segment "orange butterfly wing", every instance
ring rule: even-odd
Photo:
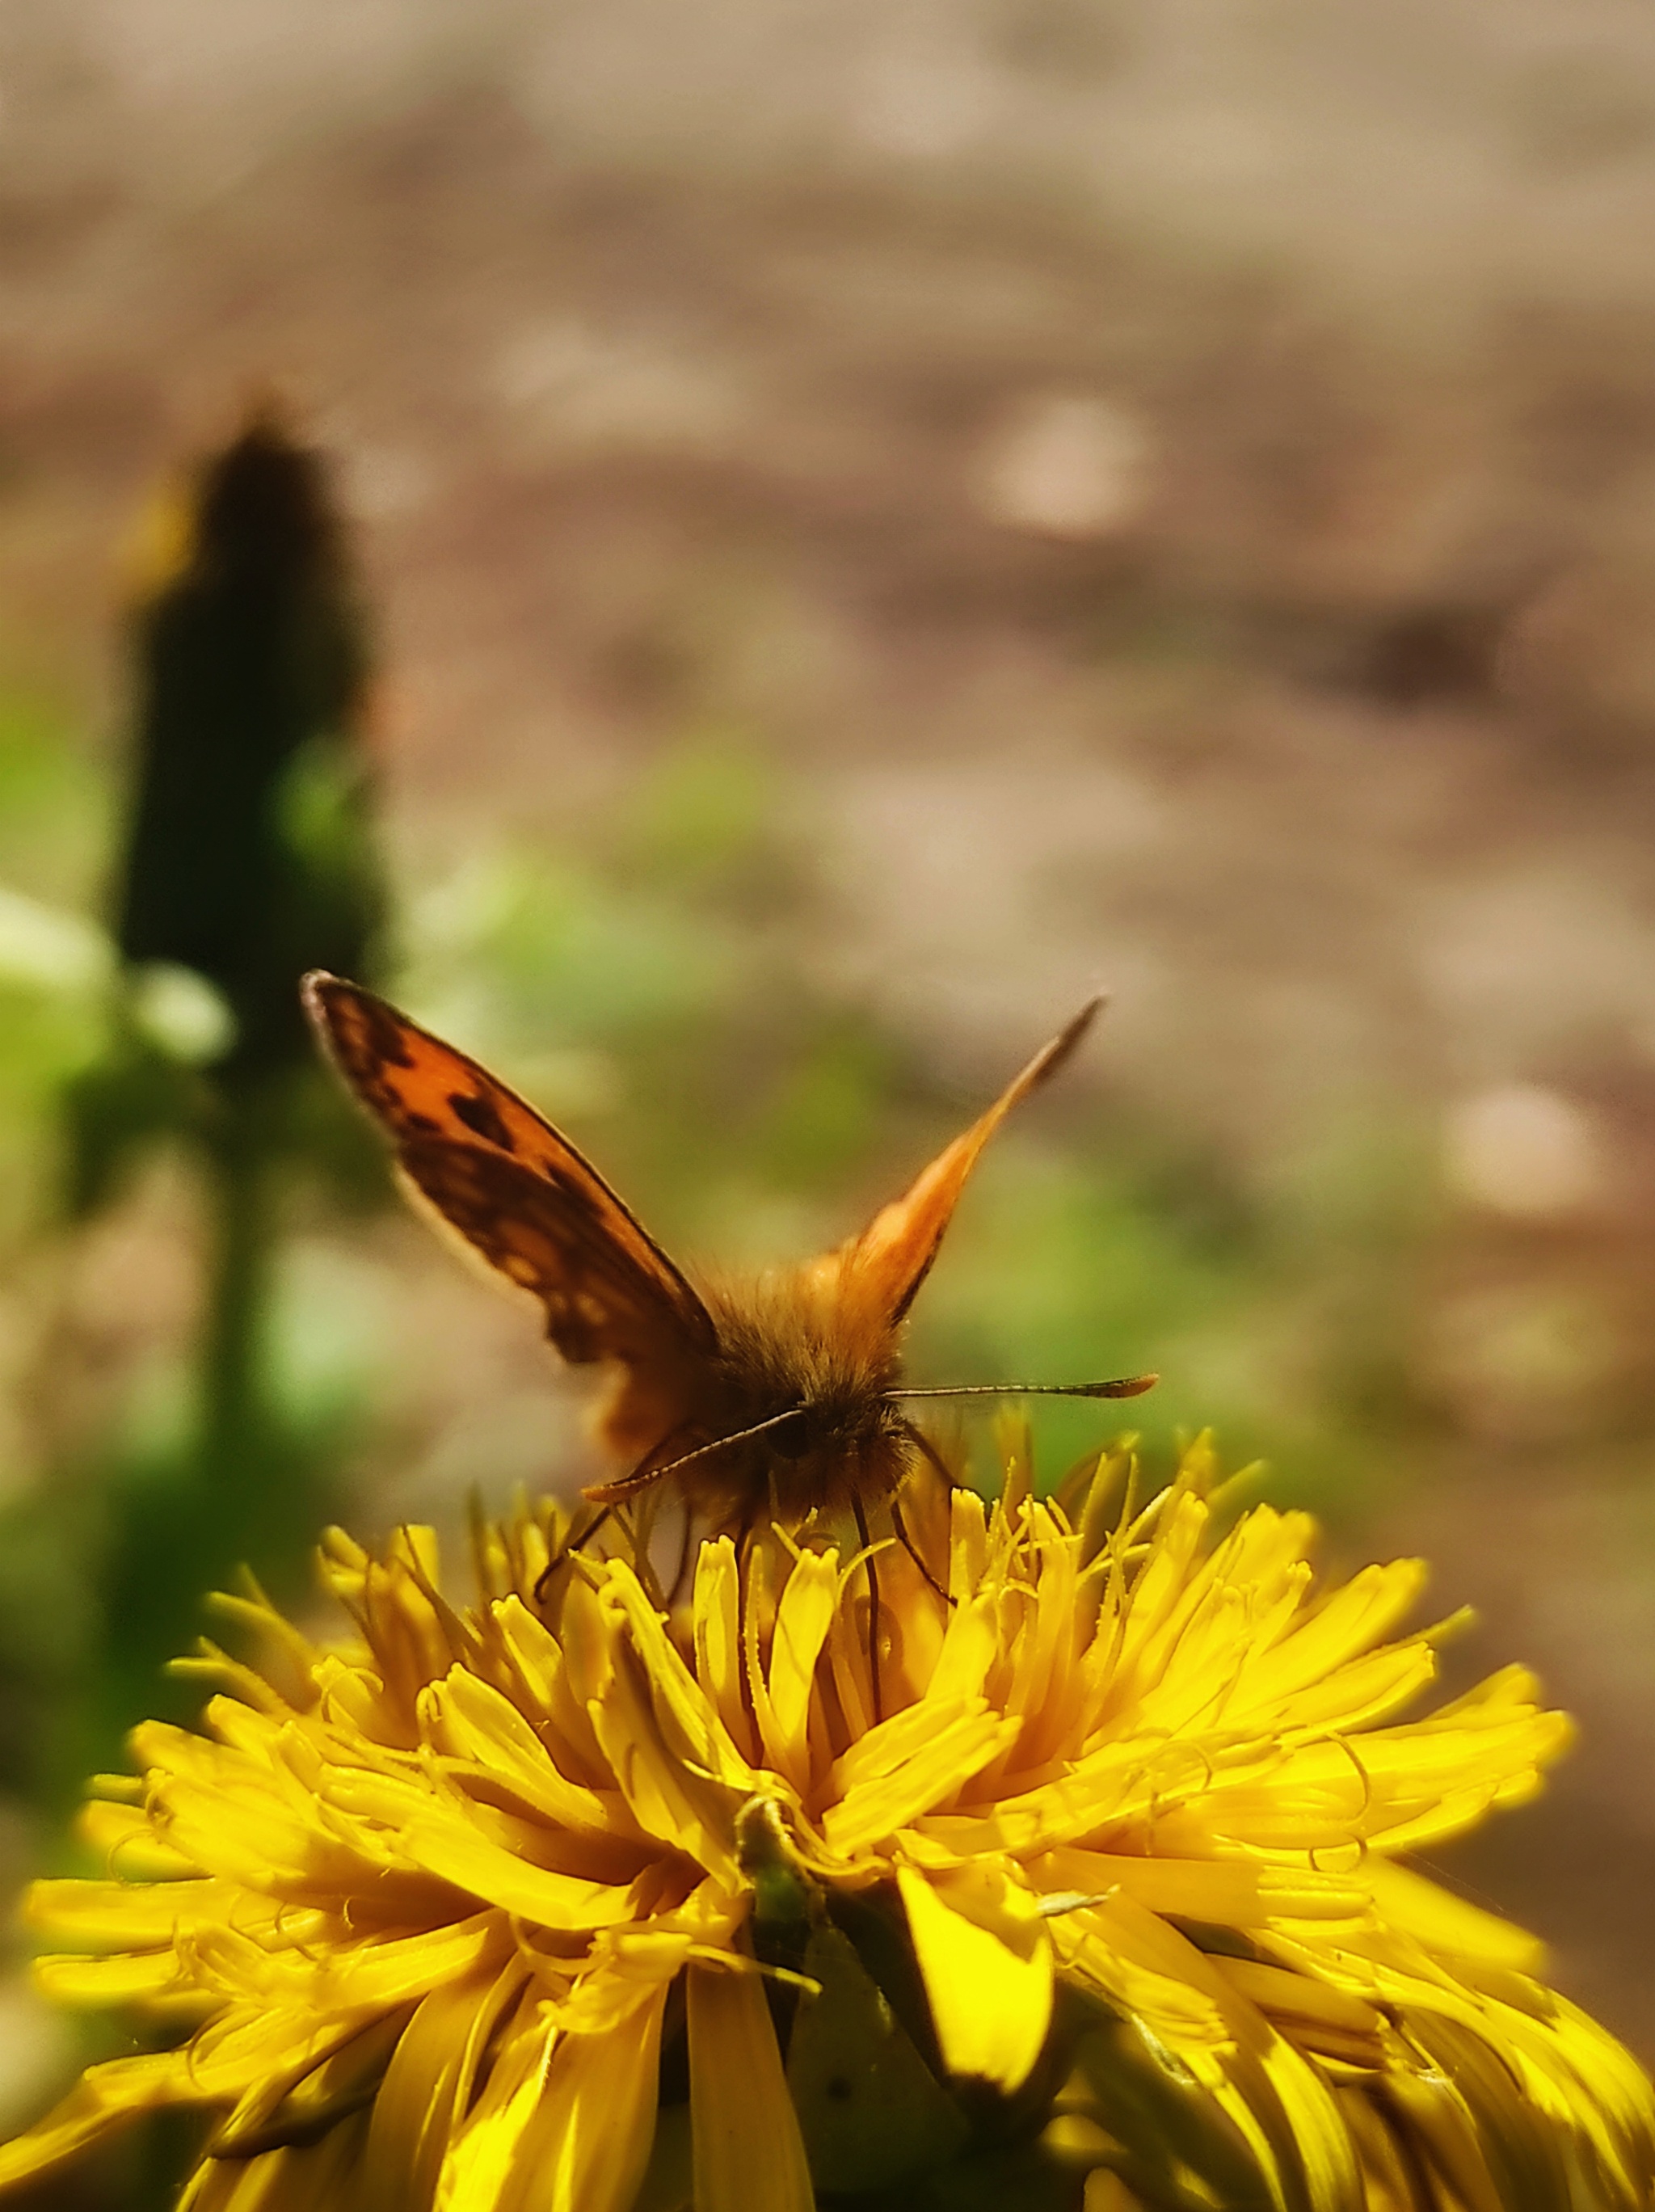
[[[965,1183],[985,1146],[1009,1112],[1066,1062],[1088,1031],[1104,1001],[1100,996],[1088,1002],[1059,1035],[1034,1056],[989,1109],[927,1166],[902,1195],[881,1209],[861,1234],[816,1261],[809,1272],[818,1279],[837,1279],[842,1296],[859,1309],[876,1313],[893,1328],[904,1318],[933,1263]]]
[[[538,1298],[545,1310],[547,1334],[564,1358],[575,1364],[615,1358],[635,1369],[718,1351],[717,1328],[698,1294],[601,1176],[573,1146],[523,1100],[465,1055],[428,1034],[373,994],[318,971],[301,986],[306,1010],[328,1052],[357,1097],[395,1144],[402,1176],[490,1267]]]

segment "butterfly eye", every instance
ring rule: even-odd
[[[791,1463],[803,1458],[815,1446],[817,1440],[813,1423],[802,1414],[797,1418],[785,1419],[779,1425],[772,1440],[770,1448],[777,1458]]]

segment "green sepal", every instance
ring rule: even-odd
[[[819,1986],[819,1995],[800,1996],[785,2063],[787,2078],[815,2183],[827,2195],[853,2194],[888,2186],[906,2175],[933,2170],[953,2159],[964,2146],[968,2129],[960,2109],[932,2075],[845,1935],[827,1920],[814,1927],[803,1955],[803,1972]]]

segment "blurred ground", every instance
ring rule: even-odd
[[[1428,1551],[1443,1602],[1479,1602],[1482,1663],[1525,1656],[1586,1723],[1586,1747],[1547,1807],[1493,1833],[1467,1874],[1557,1942],[1561,1981],[1654,2051],[1655,1699],[1655,23],[1629,0],[1435,0],[1435,5],[1051,0],[870,5],[312,5],[64,3],[0,24],[0,646],[9,689],[47,699],[112,747],[112,559],[158,473],[218,436],[268,379],[297,395],[339,457],[385,625],[385,774],[404,884],[428,895],[503,837],[579,854],[609,808],[685,733],[746,745],[776,763],[819,887],[798,958],[813,985],[871,1010],[975,1097],[1100,981],[1117,998],[1091,1077],[1138,1126],[1176,1130],[1258,1205],[1319,1188],[1317,1162],[1388,1142],[1413,1162],[1419,1259],[1390,1318],[1399,1375],[1398,1481],[1343,1506],[1340,1544]],[[506,1461],[550,1402],[530,1346],[385,1231],[430,1445],[469,1404]],[[118,1223],[76,1261],[107,1339],[185,1301],[167,1211]],[[15,888],[89,902],[105,855],[91,830],[70,852],[9,858]],[[1288,1302],[1258,1424],[1320,1320]],[[318,1246],[316,1269],[371,1264]]]

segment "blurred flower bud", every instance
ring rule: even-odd
[[[169,533],[169,566],[136,610],[136,788],[118,899],[117,942],[129,964],[190,969],[212,987],[228,1013],[221,1073],[258,1075],[306,1059],[309,1051],[295,994],[300,974],[318,964],[357,975],[370,969],[384,891],[369,826],[361,738],[368,664],[362,617],[318,456],[294,441],[276,414],[263,408],[227,447],[207,462]]]

